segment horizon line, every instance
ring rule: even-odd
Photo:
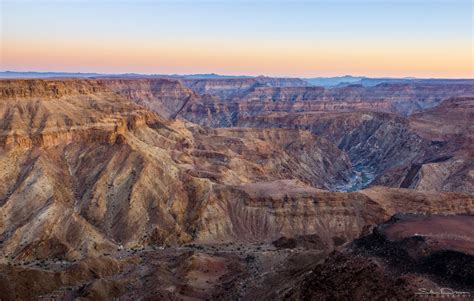
[[[324,78],[336,78],[349,77],[358,78],[381,79],[424,79],[426,80],[433,79],[474,80],[474,77],[426,77],[406,76],[402,77],[386,76],[374,76],[360,75],[346,74],[331,76],[313,75],[315,76],[300,76],[270,75],[262,74],[258,75],[232,74],[224,74],[212,72],[210,73],[152,73],[126,72],[115,73],[107,72],[101,72],[89,71],[85,72],[81,71],[42,71],[30,70],[26,71],[10,70],[0,70],[0,73],[34,73],[45,74],[49,73],[68,74],[79,74],[86,75],[90,74],[91,76],[96,75],[107,75],[116,76],[125,75],[148,76],[188,76],[211,75],[237,78],[242,77],[253,78],[258,77],[281,78],[297,78],[301,79]]]

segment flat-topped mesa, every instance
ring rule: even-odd
[[[101,81],[89,79],[37,79],[16,79],[14,80],[0,80],[0,98],[2,101],[7,100],[17,100],[35,98],[43,100],[52,99],[56,99],[64,96],[83,95],[105,92],[111,92]]]
[[[239,78],[229,78],[207,79],[181,79],[184,85],[190,88],[197,93],[201,95],[207,94],[219,97],[224,100],[235,97],[239,97],[244,95],[256,87],[289,87],[287,86],[302,87],[310,85],[303,80],[296,78],[274,78],[261,76],[254,78],[249,78],[245,77]]]
[[[188,101],[199,97],[196,93],[186,87],[177,80],[160,78],[152,79],[128,79],[103,78],[99,79],[30,79],[8,80],[0,80],[0,99],[5,100],[16,100],[35,99],[42,100],[57,99],[62,97],[83,96],[106,98],[110,100],[119,98],[131,101],[148,108],[156,112],[165,117],[174,117]]]
[[[252,78],[240,78],[236,79],[181,79],[181,82],[187,87],[191,89],[197,93],[201,95],[207,94],[217,96],[224,98],[232,96],[247,91],[255,85],[257,84],[256,80]]]
[[[110,89],[110,85],[116,84],[105,80],[73,79],[55,79],[53,80],[0,80],[0,91],[1,95],[0,108],[0,115],[2,119],[0,123],[0,147],[13,148],[11,147],[29,148],[34,146],[45,147],[73,142],[96,142],[110,144],[116,143],[118,137],[130,129],[135,129],[148,123],[166,122],[156,114],[129,101],[124,97]],[[124,140],[119,138],[119,142]]]
[[[292,102],[299,101],[320,101],[326,89],[322,87],[312,86],[308,87],[302,86],[290,86],[292,87],[284,86],[277,87],[269,86],[257,86],[244,96],[244,100],[249,101],[288,101]]]
[[[252,86],[248,81],[244,87],[240,87],[243,81],[239,81],[235,79],[228,79],[214,82],[198,81],[191,81],[184,83],[200,94],[207,93],[221,97],[221,100],[201,102],[186,106],[179,114],[184,117],[194,121],[203,120],[201,113],[214,112],[218,113],[210,116],[213,120],[205,120],[206,124],[221,126],[220,119],[232,120],[232,126],[238,124],[240,118],[257,116],[263,113],[274,112],[299,112],[320,111],[324,112],[359,111],[377,111],[395,113],[407,116],[417,110],[430,108],[436,106],[443,100],[450,97],[467,96],[474,96],[474,90],[470,84],[461,84],[443,85],[414,83],[400,84],[382,84],[372,87],[366,87],[359,85],[354,85],[346,87],[327,88],[310,86],[276,86],[256,84]],[[233,114],[231,119],[227,115]]]
[[[259,76],[257,77],[256,78],[257,82],[264,85],[278,87],[296,87],[309,86],[310,84],[306,81],[302,79],[298,78],[282,77],[275,77]]]
[[[134,130],[147,124],[154,124],[162,122],[157,115],[146,111],[137,111],[129,114],[112,116],[101,118],[97,120],[92,120],[85,124],[79,124],[61,128],[47,127],[42,129],[38,128],[32,128],[29,133],[14,130],[0,132],[0,147],[7,148],[15,148],[48,147],[63,144],[65,145],[72,142],[91,143],[95,142],[109,144],[122,143],[125,141],[124,134],[130,130]]]
[[[165,117],[174,117],[188,101],[198,99],[199,97],[195,92],[183,85],[180,81],[171,79],[163,79],[160,78],[156,79],[101,79],[102,83],[111,90],[119,94],[129,100],[146,107],[156,112]]]

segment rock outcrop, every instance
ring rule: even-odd
[[[372,158],[387,177],[408,187],[430,187],[437,182],[448,186],[456,182],[459,191],[471,192],[466,180],[457,181],[455,175],[444,178],[432,172],[426,175],[424,170],[429,166],[469,157],[468,144],[447,145],[441,141],[455,141],[451,132],[424,129],[457,106],[462,111],[470,107],[470,99],[452,100],[435,109],[421,112],[410,119],[386,113],[363,113],[311,114],[299,119],[290,113],[281,120],[282,128],[269,127],[267,122],[275,122],[278,114],[237,121],[246,127],[210,128],[178,118],[167,119],[156,112],[173,117],[191,103],[206,100],[173,80],[124,80],[116,79],[82,80],[36,80],[0,81],[0,297],[5,300],[48,298],[70,300],[79,298],[100,299],[114,298],[131,299],[142,298],[253,299],[268,296],[259,286],[283,285],[272,296],[296,296],[304,291],[307,271],[315,266],[333,250],[344,246],[367,231],[370,226],[384,221],[398,212],[422,214],[473,214],[474,200],[472,194],[381,187],[377,186],[355,192],[329,192],[333,188],[349,183],[356,156]],[[461,142],[466,140],[466,122],[472,115],[464,114],[457,124],[450,123],[449,128]],[[404,172],[408,165],[441,153],[445,156],[429,162],[423,161],[419,169]],[[282,237],[297,242],[290,248],[270,244]],[[462,177],[471,173],[461,166],[455,172]],[[289,290],[301,280],[300,291]],[[368,141],[373,150],[361,144]]]
[[[21,80],[0,80],[0,98],[9,100],[22,99],[38,100],[57,99],[64,97],[79,96],[84,97],[84,95],[94,97],[99,100],[113,102],[115,99],[128,100],[128,102],[134,102],[153,111],[158,112],[161,116],[168,117],[174,117],[188,101],[199,97],[196,93],[185,87],[177,80],[156,78],[158,79],[137,79],[104,78],[100,79],[69,79]]]
[[[234,124],[240,127],[265,128],[287,128],[308,130],[331,141],[348,154],[354,167],[372,178],[373,184],[397,187],[414,188],[424,190],[474,192],[472,187],[474,180],[472,176],[473,140],[471,134],[472,130],[473,98],[452,98],[443,102],[437,107],[417,113],[409,118],[388,113],[376,112],[377,107],[367,108],[366,112],[326,112],[307,110],[299,112],[269,112],[263,109],[260,115],[235,118],[225,114],[227,108],[223,107],[211,113],[202,112],[200,119],[193,121],[207,125],[209,120],[219,120],[218,125],[211,123],[210,126],[230,126]]]
[[[467,96],[474,96],[473,83],[446,84],[412,83],[392,83],[382,84],[372,87],[365,87],[361,85],[355,85],[339,88],[328,88],[309,86],[279,86],[275,87],[258,85],[253,86],[249,83],[244,89],[240,89],[241,81],[229,79],[221,80],[226,86],[215,85],[212,94],[221,98],[210,101],[204,101],[190,102],[180,115],[191,121],[213,126],[228,126],[222,121],[233,120],[234,126],[242,119],[272,112],[308,112],[312,111],[337,112],[372,111],[394,113],[406,116],[418,110],[430,108],[435,106],[445,99],[452,97]],[[221,112],[206,121],[207,112]],[[205,89],[194,89],[200,94],[207,93]],[[226,93],[230,90],[239,92]],[[223,114],[232,114],[235,116],[227,116]]]
[[[299,283],[286,293],[284,299],[305,299],[350,298],[356,300],[363,300],[368,298],[395,299],[430,298],[443,297],[469,300],[474,292],[474,258],[473,229],[474,217],[470,215],[444,216],[394,216],[390,221],[375,228],[373,233],[359,239],[341,251],[333,253],[322,263],[307,273]]]
[[[213,240],[222,234],[226,240],[239,234],[228,230],[213,233],[206,224],[202,224],[204,214],[211,214],[224,204],[219,195],[232,194],[238,186],[248,183],[286,179],[296,180],[298,185],[325,188],[331,183],[344,182],[350,171],[349,159],[330,142],[301,130],[249,129],[210,129],[180,121],[169,121],[106,89],[103,95],[90,94],[91,89],[73,90],[77,83],[67,82],[63,93],[46,96],[20,98],[18,93],[3,99],[0,114],[5,117],[2,124],[1,174],[2,182],[0,193],[1,207],[1,247],[4,254],[11,254],[19,258],[41,258],[55,256],[71,258],[113,250],[120,244],[127,246],[186,242],[199,237]],[[86,81],[79,86],[99,83]],[[273,234],[262,234],[270,239]],[[44,85],[45,81],[38,81],[38,85]]]
[[[188,101],[199,98],[195,93],[182,85],[179,81],[170,79],[110,79],[106,80],[100,79],[109,89],[142,106],[144,106],[151,110],[156,112],[165,117],[170,117],[174,118]]]
[[[303,87],[308,86],[308,83],[298,78],[275,78],[261,76],[257,77],[227,78],[186,79],[180,79],[184,85],[200,95],[206,95],[204,94],[215,96],[225,101],[232,98],[243,96],[256,87]]]

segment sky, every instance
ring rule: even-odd
[[[473,19],[473,0],[341,0],[309,1],[287,0],[174,0],[96,0],[0,0],[1,20],[0,70],[31,71],[60,71],[75,72],[181,74],[214,73],[233,75],[259,75],[304,77],[352,75],[403,77],[409,76],[418,77],[474,78]]]

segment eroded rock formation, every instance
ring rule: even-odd
[[[453,98],[432,109],[421,111],[408,118],[380,112],[276,112],[234,117],[226,114],[234,109],[228,106],[201,116],[202,120],[229,118],[228,128],[211,128],[180,119],[191,106],[208,101],[217,104],[215,96],[201,96],[172,79],[108,79],[86,80],[56,79],[52,80],[0,80],[0,295],[3,300],[49,298],[63,299],[152,298],[244,298],[298,296],[306,293],[304,283],[313,280],[305,275],[331,252],[367,232],[369,226],[385,221],[398,212],[432,214],[472,214],[474,203],[472,193],[471,98]],[[407,188],[374,187],[351,193],[328,191],[348,184],[356,166],[371,167],[377,175],[375,183]],[[295,242],[290,248],[270,244],[282,237]],[[282,288],[268,293],[258,287],[279,284]]]
[[[359,239],[340,251],[332,253],[325,261],[310,271],[285,294],[284,298],[297,300],[302,299],[353,298],[357,299],[388,298],[400,299],[448,297],[469,300],[474,292],[474,253],[473,234],[474,219],[473,215],[443,216],[405,216],[394,216],[390,221],[375,228],[372,233]]]

